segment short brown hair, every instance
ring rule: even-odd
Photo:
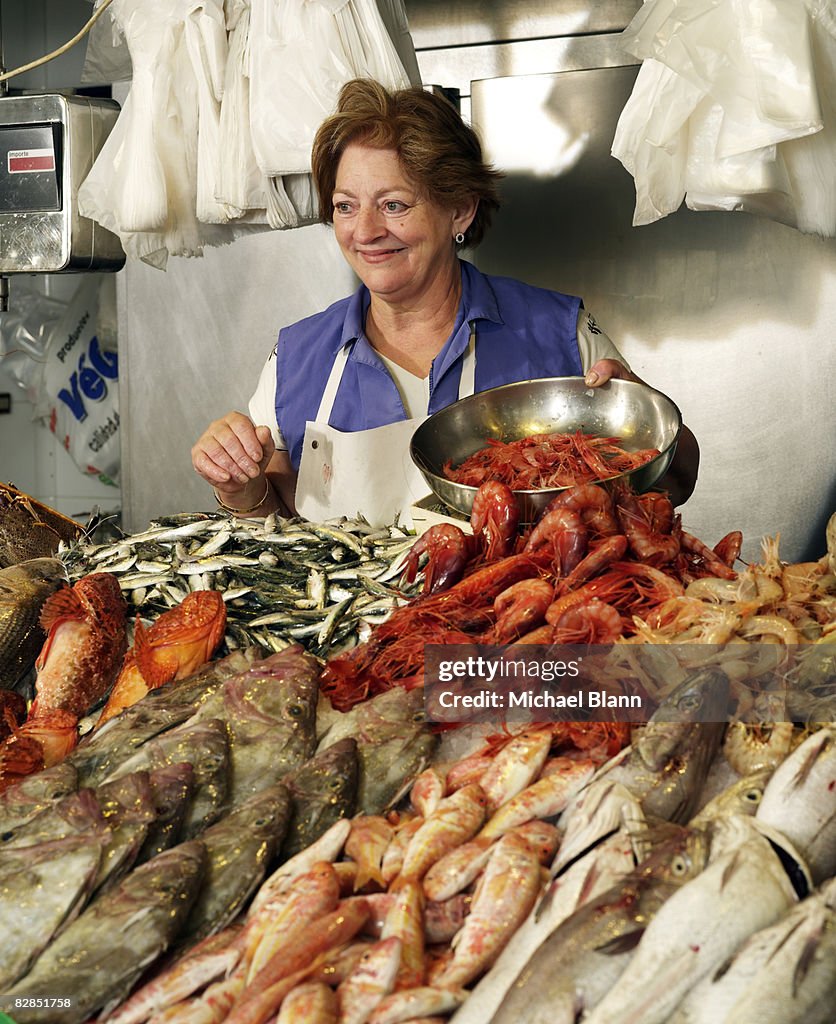
[[[464,122],[454,106],[444,97],[415,86],[391,92],[372,79],[353,79],[341,88],[336,112],[323,122],[316,133],[312,151],[312,173],[319,200],[320,220],[324,223],[333,223],[333,198],[338,164],[347,145],[354,142],[396,151],[405,172],[428,199],[445,208],[454,207],[471,198],[478,199],[476,215],[466,234],[466,245],[478,245],[500,204],[498,184],[503,175],[484,162],[481,144],[476,132]]]

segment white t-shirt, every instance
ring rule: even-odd
[[[276,380],[275,347],[262,369],[255,392],[248,405],[250,418],[256,426],[265,425],[270,427],[277,450],[286,450],[286,445],[277,425],[275,406]],[[577,327],[577,337],[580,359],[584,374],[597,361],[604,358],[617,360],[629,369],[627,362],[610,339],[601,329],[590,312],[582,308],[579,312]],[[426,415],[429,399],[429,376],[422,378],[411,373],[391,360],[381,355],[382,359],[398,387],[408,418]]]

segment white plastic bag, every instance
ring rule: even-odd
[[[341,86],[354,77],[373,77],[391,89],[409,86],[408,78],[372,0],[252,0],[250,41],[250,122],[255,156],[263,172],[271,176],[309,172],[312,140],[321,122],[334,111]]]
[[[830,214],[819,217],[800,211],[810,205],[802,187],[786,161],[801,169],[807,165],[806,152],[830,151],[830,145],[810,141],[824,132],[836,64],[827,44],[834,19],[826,15],[824,0],[659,0],[647,0],[623,35],[625,49],[644,60],[633,92],[620,117],[611,151],[636,178],[635,225],[649,223],[685,204],[696,210],[745,210],[805,229],[832,235]],[[836,189],[836,163],[827,170],[826,160],[814,160],[816,168],[807,184],[831,197]]]

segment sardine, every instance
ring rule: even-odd
[[[523,1020],[530,1024],[573,1024],[582,1012],[594,1007],[623,972],[649,924],[679,889],[702,872],[709,855],[709,838],[701,831],[681,829],[678,834],[664,842],[627,877],[600,896],[584,904],[553,931],[521,971],[492,1019],[492,1024]]]
[[[40,612],[45,600],[67,581],[66,571],[61,560],[50,558],[34,558],[0,570],[0,688],[11,689],[30,671],[47,636],[39,622]]]
[[[299,853],[326,833],[339,819],[352,816],[356,810],[358,775],[357,745],[352,738],[345,738],[309,760],[296,771],[284,776],[283,780],[291,794],[292,812],[286,838],[280,850],[284,860]]]
[[[201,890],[178,939],[178,949],[188,948],[229,924],[264,879],[267,867],[273,859],[285,835],[290,812],[288,789],[280,783],[255,795],[205,830],[200,837],[207,851],[207,871]]]
[[[312,757],[315,749],[315,713],[318,691],[319,663],[297,646],[270,656],[246,671],[228,680],[200,707],[193,720],[198,721],[217,717],[225,722],[229,737],[231,761],[231,776],[229,782],[228,807],[235,807],[250,796],[271,785]]]
[[[793,908],[776,923],[755,933],[723,964],[712,974],[706,976],[688,993],[667,1024],[832,1024],[836,1001],[836,879],[832,879],[819,890]]]
[[[776,829],[790,840],[802,855],[816,884],[836,874],[836,726],[828,725],[809,736],[775,771],[766,788],[756,815],[757,820]]]
[[[739,833],[724,845],[727,850],[716,858],[712,841],[711,862],[702,873],[672,895],[645,930],[632,961],[583,1024],[664,1024],[688,991],[704,976],[721,965],[751,934],[777,921],[798,899],[789,878],[771,843],[758,832],[752,818],[730,817],[721,820],[725,831]]]
[[[359,704],[346,714],[330,711],[317,748],[320,752],[344,737],[353,737],[357,740],[360,765],[358,812],[369,815],[380,814],[395,804],[406,791],[414,779],[428,764],[437,746],[437,737],[430,733],[423,712],[423,695],[420,689],[410,691],[396,687]]]
[[[124,997],[139,976],[171,943],[182,925],[197,894],[205,866],[205,848],[195,840],[165,852],[132,872],[116,887],[94,902],[47,947],[28,974],[5,993],[6,999],[29,998],[34,1003],[38,997],[55,997],[57,993],[72,999],[72,1007],[60,1009],[61,1024],[81,1024],[103,1007]],[[14,1013],[17,1024],[54,1024],[57,1012],[53,1006],[15,1007]]]

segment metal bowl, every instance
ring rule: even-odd
[[[443,473],[443,464],[450,459],[454,468],[493,439],[509,442],[537,433],[570,433],[580,430],[591,435],[621,438],[622,446],[631,451],[657,447],[661,454],[635,470],[607,479],[607,485],[628,479],[635,491],[645,491],[664,475],[674,455],[682,425],[681,413],[673,401],[662,393],[644,384],[614,379],[597,388],[589,388],[581,377],[557,377],[524,381],[501,386],[464,398],[428,417],[413,434],[410,453],[434,494],[446,505],[464,514],[470,513],[477,488],[448,480]],[[558,492],[567,488],[515,491],[524,522],[532,522]]]

